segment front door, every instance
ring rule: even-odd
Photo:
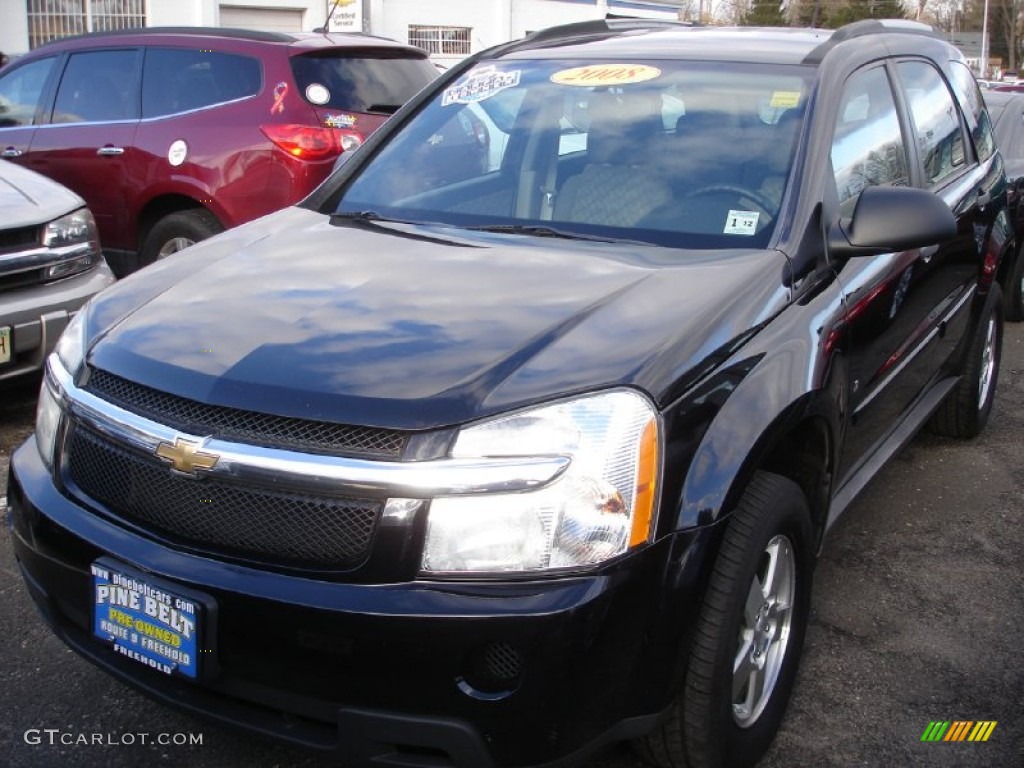
[[[139,80],[141,57],[138,49],[118,49],[75,53],[69,57],[57,89],[52,115],[48,123],[39,127],[33,140],[27,165],[73,190],[83,197],[96,218],[102,245],[106,248],[135,248],[135,243],[126,243],[129,192],[127,166],[133,147],[139,112]]]

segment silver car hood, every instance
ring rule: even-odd
[[[80,197],[63,186],[37,173],[0,159],[0,208],[4,213],[3,229],[11,229],[36,225],[48,222],[86,205]]]

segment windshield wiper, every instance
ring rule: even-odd
[[[635,242],[617,238],[610,238],[567,231],[548,226],[536,225],[485,225],[483,226],[466,227],[470,230],[492,232],[506,234],[521,234],[539,237],[545,237],[587,241],[614,243]]]
[[[354,211],[336,212],[330,215],[332,219],[340,219],[359,222],[393,222],[398,220],[388,218],[373,210],[363,210],[361,211]]]

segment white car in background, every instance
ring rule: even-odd
[[[86,301],[115,280],[101,253],[94,218],[82,199],[62,185],[24,168],[0,159],[0,210],[4,211],[0,225],[0,388],[23,376],[41,371],[45,360],[71,318]]]

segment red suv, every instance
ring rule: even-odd
[[[68,38],[34,50],[0,73],[0,155],[63,183],[83,197],[95,214],[107,259],[118,274],[124,274],[227,228],[279,209],[303,198],[328,175],[340,153],[355,148],[400,106],[437,75],[423,50],[380,38],[362,35],[286,34],[214,28],[151,28]]]

